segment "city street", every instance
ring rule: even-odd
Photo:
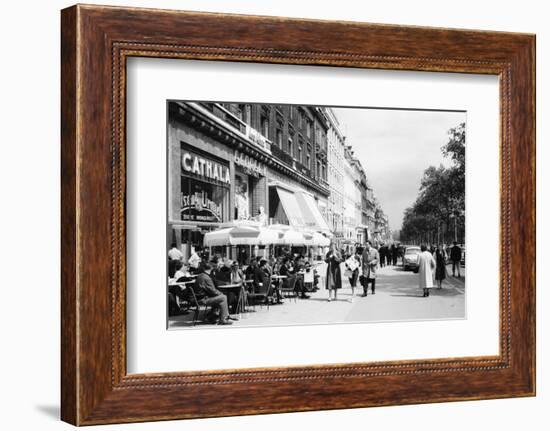
[[[422,292],[418,287],[418,275],[410,271],[405,272],[400,265],[388,266],[379,269],[376,285],[376,294],[361,298],[363,288],[357,287],[354,302],[348,302],[351,298],[351,289],[348,279],[343,279],[343,287],[338,293],[338,301],[327,302],[327,292],[324,288],[324,277],[320,281],[320,290],[312,294],[309,299],[300,299],[286,298],[284,304],[270,306],[268,311],[266,306],[261,307],[257,305],[254,312],[242,313],[239,321],[234,322],[233,327],[254,326],[275,326],[295,324],[318,324],[352,322],[399,321],[410,320],[452,319],[465,317],[465,301],[464,268],[461,268],[461,278],[447,277],[441,290],[433,288],[428,298],[422,297]],[[172,317],[170,321],[170,329],[191,327],[190,321],[191,314]],[[215,327],[198,323],[196,328]],[[319,273],[324,275],[324,264],[319,269]],[[451,274],[451,269],[449,264],[446,271]]]

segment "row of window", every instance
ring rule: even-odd
[[[276,107],[277,122],[274,132],[275,136],[271,136],[270,125],[270,118],[271,112],[266,105],[262,105],[259,110],[259,131],[263,136],[272,141],[283,151],[290,155],[311,172],[315,167],[318,177],[325,181],[327,180],[327,170],[326,163],[318,160],[316,166],[312,165],[313,149],[312,143],[306,142],[299,135],[297,143],[295,140],[295,134],[290,132],[290,126],[287,140],[285,146],[284,137],[284,115],[291,121],[287,122],[293,127],[297,127],[299,131],[305,132],[305,136],[311,140],[315,129],[315,139],[317,143],[320,143],[321,147],[326,149],[326,138],[321,127],[314,126],[314,122],[305,114],[304,110],[292,105]],[[234,115],[238,117],[242,122],[254,127],[252,119],[252,105],[248,104],[224,104],[224,107]]]

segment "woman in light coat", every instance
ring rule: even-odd
[[[428,251],[426,245],[421,245],[421,252],[419,255],[419,286],[423,291],[423,297],[428,297],[429,295],[430,289],[434,287],[433,281],[434,275],[434,271],[436,267],[436,263],[432,254]]]

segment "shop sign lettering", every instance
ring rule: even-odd
[[[199,156],[189,152],[183,152],[182,157],[182,167],[185,172],[191,173],[201,177],[222,182],[223,183],[230,184],[231,180],[229,168],[228,167],[216,162]]]
[[[248,155],[242,153],[238,151],[235,151],[234,156],[234,160],[235,164],[243,168],[249,174],[253,175],[257,177],[266,175],[266,166]]]
[[[222,205],[215,202],[208,198],[207,194],[203,192],[197,192],[190,195],[181,193],[181,219],[184,220],[208,222],[222,222]]]

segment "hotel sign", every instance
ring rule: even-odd
[[[252,175],[258,177],[262,176],[266,176],[266,166],[248,155],[242,153],[236,150],[235,149],[234,156],[234,163],[244,169],[247,174]]]
[[[205,179],[218,181],[223,183],[230,184],[231,180],[229,167],[215,161],[205,158],[190,151],[182,151],[181,164],[184,172],[194,174],[194,176],[200,177]]]

